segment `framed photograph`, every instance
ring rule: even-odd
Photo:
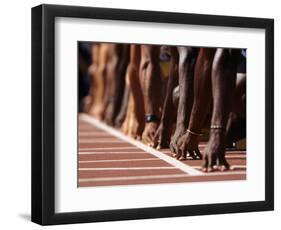
[[[274,30],[274,19],[146,11],[54,5],[40,5],[32,9],[32,221],[42,225],[186,216],[274,210]]]

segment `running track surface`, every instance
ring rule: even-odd
[[[194,160],[188,159],[184,161],[179,161],[171,157],[171,153],[168,149],[156,150],[145,145],[124,135],[117,130],[110,127],[102,123],[87,115],[83,114],[79,116],[79,124],[78,138],[79,142],[78,163],[78,187],[101,186],[124,185],[149,184],[174,183],[212,181],[231,180],[246,180],[246,151],[227,151],[226,154],[227,161],[232,165],[233,170],[225,172],[216,171],[209,173],[203,173],[200,169],[202,162],[201,160]],[[199,149],[202,151],[205,145],[200,143]]]

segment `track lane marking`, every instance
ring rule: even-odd
[[[79,132],[78,136],[84,137],[93,136],[109,136],[108,133],[104,133],[103,131],[97,132],[98,131],[89,132],[91,131],[86,132],[80,131]]]
[[[102,155],[111,154],[134,154],[147,153],[143,151],[133,152],[127,152],[123,151],[125,152],[79,152],[79,155],[89,155],[94,154],[92,155],[99,154],[104,154]]]
[[[97,168],[99,167],[91,168],[79,168],[79,171],[115,171],[124,170],[128,171],[133,170],[161,170],[178,169],[172,166],[163,166],[161,167],[122,167],[106,168]]]
[[[119,140],[81,140],[80,138],[79,143],[79,144],[82,143],[80,144],[85,143],[93,143],[91,144],[100,143],[123,143],[123,141]]]
[[[110,127],[90,116],[85,114],[82,114],[78,116],[84,121],[89,123],[90,124],[107,132],[121,140],[122,140],[136,146],[141,149],[148,153],[149,153],[163,160],[188,174],[193,175],[204,175],[204,173],[177,160],[165,154],[150,147],[145,145],[142,143],[131,138],[127,136],[126,136],[115,129]]]
[[[143,176],[136,176],[118,177],[113,177],[87,178],[83,178],[79,179],[79,182],[91,182],[110,181],[123,181],[136,180],[155,179],[162,179],[177,178],[192,177],[195,175],[185,174],[172,174],[168,175],[161,175]],[[212,173],[197,175],[195,176],[202,177],[206,176],[211,176],[230,175],[245,175],[245,172],[222,172],[218,173]]]
[[[80,160],[77,162],[82,163],[95,163],[110,162],[124,162],[139,161],[161,161],[161,159],[155,158],[143,158],[139,159],[128,159],[112,160],[92,160],[86,161],[88,160]]]
[[[134,147],[128,146],[130,147],[104,147],[88,148],[79,148],[79,150],[85,150],[89,151],[94,150],[113,150],[122,149],[120,150],[125,149],[134,149],[138,150],[140,148]]]
[[[245,169],[248,167],[245,165],[231,165],[230,167],[234,169]],[[193,166],[193,168],[198,169],[202,168],[200,167],[202,166]]]

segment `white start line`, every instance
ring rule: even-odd
[[[119,131],[111,127],[110,127],[94,118],[86,114],[82,114],[78,116],[80,117],[80,119],[102,130],[107,132],[113,136],[114,136],[120,140],[124,141],[133,145],[141,149],[150,154],[159,158],[173,166],[190,175],[204,175],[204,173],[173,158],[163,153],[144,144],[127,136],[126,136]]]

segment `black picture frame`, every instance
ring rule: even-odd
[[[78,223],[122,220],[187,216],[213,214],[245,212],[274,210],[274,204],[274,23],[273,19],[239,17],[178,13],[101,8],[55,5],[40,5],[32,8],[32,202],[31,213],[33,222],[43,225]],[[265,30],[265,120],[265,149],[260,151],[265,151],[265,201],[231,203],[196,205],[164,207],[113,210],[64,213],[55,213],[55,107],[55,64],[54,29],[56,17],[86,18],[93,19],[118,20],[145,22],[202,25],[248,28],[259,28]]]

